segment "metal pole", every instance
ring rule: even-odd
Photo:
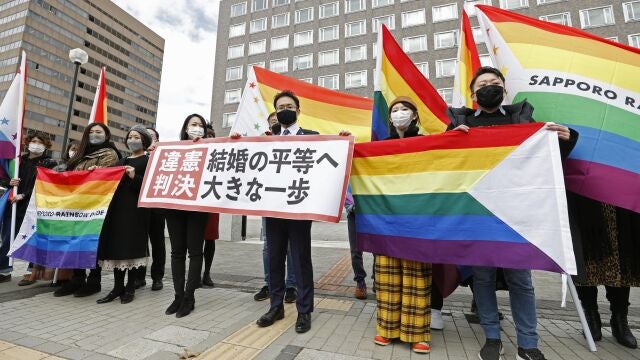
[[[77,80],[80,64],[79,62],[74,62],[75,66],[74,76],[72,86],[71,94],[69,104],[66,121],[62,147],[61,152],[61,157],[66,150],[68,141],[71,118],[72,113],[73,109],[73,102],[74,102]]]
[[[241,228],[241,238],[242,240],[246,240],[246,232],[247,218],[244,214],[242,217]]]

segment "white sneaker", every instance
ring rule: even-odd
[[[432,309],[431,312],[431,323],[430,325],[431,329],[436,330],[442,330],[444,326],[443,321],[442,314],[441,310]]]

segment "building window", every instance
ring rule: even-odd
[[[349,37],[362,35],[366,34],[366,24],[365,20],[361,20],[357,21],[348,23],[345,24],[345,37]]]
[[[325,66],[334,65],[339,63],[339,52],[338,48],[333,50],[325,51],[319,53],[318,66]]]
[[[301,23],[308,22],[313,20],[313,9],[311,6],[310,8],[300,9],[301,10],[296,10],[295,15],[295,22],[296,24]]]
[[[428,79],[429,77],[429,73],[428,62],[424,62],[420,63],[417,63],[415,64],[418,69],[424,76],[424,77]]]
[[[224,113],[223,116],[222,126],[225,128],[227,128],[232,127],[235,121],[236,117],[236,112],[232,112],[228,113]]]
[[[287,26],[289,25],[289,13],[281,13],[283,14],[273,15],[272,18],[272,29]]]
[[[619,42],[619,40],[617,36],[612,36],[614,37],[606,37],[605,39],[616,42]]]
[[[364,45],[360,45],[356,46],[348,47],[345,48],[345,63],[366,60],[367,58],[367,47],[365,43]]]
[[[529,7],[528,0],[500,0],[500,7],[503,9],[516,9]]]
[[[311,78],[301,78],[300,80],[310,84],[313,84],[313,79]]]
[[[306,30],[308,31],[299,32],[294,34],[294,47],[301,46],[309,45],[313,43],[313,30]]]
[[[454,76],[455,72],[456,64],[456,59],[446,59],[442,60],[436,60],[436,77],[438,78]]]
[[[288,71],[288,58],[284,58],[282,59],[271,60],[270,63],[270,69],[271,71],[279,73],[283,73]]]
[[[267,30],[267,19],[265,18],[259,18],[261,19],[252,20],[250,23],[250,33],[255,33]]]
[[[568,1],[566,0],[537,0],[537,4],[540,5],[555,3],[564,1]]]
[[[231,81],[238,80],[242,79],[243,73],[243,68],[242,66],[239,66],[235,67],[228,67],[226,70],[226,81]]]
[[[366,5],[365,0],[345,0],[345,13],[349,13],[354,12],[361,11],[366,9]]]
[[[285,49],[289,48],[289,34],[281,36],[271,38],[271,45],[270,50],[273,51]]]
[[[228,57],[226,58],[230,59],[239,58],[244,56],[244,44],[240,44],[238,45],[228,46]]]
[[[437,89],[438,92],[445,102],[449,105],[451,105],[453,100],[453,88],[440,88],[442,89]]]
[[[571,17],[569,12],[564,12],[566,13],[561,13],[542,16],[539,17],[540,20],[542,20],[558,24],[569,26],[571,26]]]
[[[295,56],[293,60],[293,70],[300,70],[309,69],[313,67],[313,54],[305,54],[307,55],[303,55]]]
[[[476,14],[476,6],[474,5],[492,5],[492,1],[490,0],[466,0],[464,3],[464,8],[469,16],[475,16]]]
[[[436,49],[451,48],[457,46],[458,36],[458,30],[450,30],[452,31],[440,32],[434,34],[434,48]]]
[[[266,39],[261,39],[263,40],[253,41],[255,42],[250,42],[248,48],[248,55],[260,54],[266,52]]]
[[[590,28],[611,25],[615,23],[612,6],[605,6],[607,7],[594,8],[590,9],[580,10],[580,19],[582,28]]]
[[[245,15],[247,10],[247,2],[242,2],[244,3],[240,3],[232,5],[230,9],[230,17],[235,17]]]
[[[273,7],[281,6],[286,5],[290,3],[290,0],[273,0]]]
[[[472,31],[475,43],[477,44],[484,43],[484,35],[482,29],[479,27],[472,27]]]
[[[377,33],[378,29],[379,29],[381,24],[382,24],[386,25],[389,30],[391,30],[395,29],[395,15],[391,14],[393,15],[388,15],[376,17],[372,19],[372,32]]]
[[[405,12],[401,14],[402,27],[405,28],[413,26],[421,25],[426,23],[426,14],[425,9],[420,9],[413,11],[409,12]]]
[[[241,89],[232,89],[230,90],[226,90],[225,92],[224,99],[224,103],[226,104],[239,103],[241,96]]]
[[[263,10],[267,8],[268,4],[268,0],[252,0],[252,12]]]
[[[319,29],[319,42],[329,41],[339,39],[339,29],[338,25],[334,25],[332,26],[324,27]]]
[[[246,23],[243,23],[239,24],[231,25],[229,29],[229,37],[236,37],[245,35],[245,33]]]
[[[377,42],[374,42],[372,45],[372,58],[375,59],[377,58],[378,54],[378,49]]]
[[[392,5],[394,4],[394,0],[372,0],[372,8],[374,8]]]
[[[410,37],[406,37],[402,39],[403,49],[405,53],[409,53],[423,51],[427,50],[427,35],[419,35],[421,36]]]
[[[479,55],[479,58],[481,66],[493,66],[493,63],[490,56],[487,54],[482,54],[484,55]]]
[[[458,18],[458,14],[457,3],[452,3],[454,4],[450,4],[432,7],[432,14],[433,22],[439,22],[444,21],[453,20]]]
[[[351,72],[345,74],[345,89],[355,88],[362,87],[367,87],[367,70],[361,70],[363,71]]]
[[[629,1],[631,2],[623,3],[623,9],[625,18],[625,22],[636,21],[640,20],[640,1]]]
[[[250,71],[251,68],[255,66],[255,67],[266,68],[265,66],[265,62],[263,60],[262,62],[258,62],[250,64],[247,65],[247,71]]]
[[[332,17],[340,15],[339,14],[339,2],[334,2],[332,3],[324,4],[319,6],[319,17],[320,19]]]
[[[318,85],[332,90],[338,90],[339,88],[339,76],[338,74],[334,74],[332,75],[322,76],[318,77]]]
[[[636,48],[640,48],[640,34],[630,34],[629,36],[628,34],[628,39],[629,45]]]

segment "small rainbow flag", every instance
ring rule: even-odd
[[[369,141],[371,134],[371,117],[373,101],[367,98],[331,90],[254,66],[252,66],[248,74],[246,83],[231,132],[236,132],[246,136],[256,136],[263,135],[268,129],[267,116],[274,111],[273,99],[276,94],[284,90],[291,90],[299,98],[301,112],[298,120],[301,127],[318,131],[324,135],[336,135],[342,130],[349,130],[358,142]]]
[[[379,141],[355,145],[351,177],[351,185],[356,205],[356,225],[359,249],[377,254],[431,263],[489,266],[545,270],[575,274],[576,268],[569,226],[559,147],[556,134],[545,129],[542,123],[472,129],[469,133],[455,132],[388,141]]]
[[[383,23],[378,32],[377,48],[378,52],[376,62],[376,73],[374,79],[374,107],[371,119],[372,129],[372,140],[385,140],[389,135],[388,115],[389,111],[388,105],[398,96],[407,96],[413,99],[417,106],[422,130],[430,134],[440,133],[446,130],[449,120],[446,114],[447,105],[437,91],[430,83],[398,44]]]
[[[104,220],[111,200],[124,173],[124,167],[115,167],[85,171],[57,172],[39,166],[35,187],[35,192],[30,201],[26,216],[9,253],[10,256],[52,268],[94,268],[96,264],[96,256],[99,238]]]
[[[493,62],[506,75],[506,87],[511,100],[515,102],[527,99],[535,108],[534,116],[537,121],[554,122],[564,124],[577,130],[580,134],[577,144],[564,164],[567,190],[640,213],[640,50],[620,43],[604,39],[575,28],[539,20],[489,6],[477,5],[477,13]]]
[[[457,66],[454,81],[454,85],[452,106],[457,107],[478,108],[471,99],[471,91],[469,87],[471,80],[477,70],[481,65],[477,48],[475,42],[467,13],[463,10],[462,15],[457,62]]]

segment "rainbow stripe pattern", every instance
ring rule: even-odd
[[[99,238],[109,205],[124,172],[124,167],[113,167],[88,171],[73,171],[60,173],[44,168],[39,168],[35,186],[35,191],[22,227],[12,247],[11,256],[48,267],[57,268],[94,268],[96,264],[96,256]],[[35,219],[30,220],[30,213]]]
[[[469,85],[476,71],[481,65],[480,60],[467,13],[463,9],[462,14],[458,53],[458,61],[454,81],[453,100],[452,102],[454,107],[460,107],[464,106],[468,108],[477,108],[471,98],[471,92]]]
[[[474,128],[469,133],[455,132],[396,140],[356,144],[354,153],[351,177],[351,184],[356,206],[356,225],[359,248],[372,253],[425,262],[465,265],[496,266],[575,273],[575,262],[568,223],[565,192],[557,136],[544,128],[542,123],[485,128]]]
[[[488,6],[477,6],[477,14],[494,63],[506,73],[506,87],[514,102],[526,99],[535,107],[534,117],[538,121],[562,123],[575,129],[580,133],[578,143],[565,163],[565,176],[567,189],[582,195],[640,213],[640,80],[640,49],[604,39],[574,28],[529,18],[518,14]]]
[[[372,129],[372,140],[383,140],[389,136],[389,124],[388,119],[389,105],[397,96],[407,96],[413,99],[417,105],[422,131],[431,134],[439,133],[445,131],[449,121],[446,114],[447,104],[397,43],[386,26],[382,25],[378,32],[378,52],[376,62],[376,71],[374,85],[374,107],[371,119]]]

